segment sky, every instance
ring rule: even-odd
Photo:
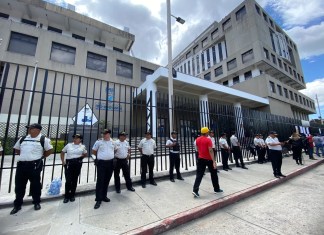
[[[135,35],[135,41],[131,52],[133,56],[145,60],[164,66],[167,64],[167,49],[166,0],[65,0],[65,2],[75,5],[77,12],[84,14],[120,29],[129,28],[130,32]],[[322,117],[324,117],[324,0],[256,0],[274,20],[279,26],[283,28],[290,37],[296,43],[300,56],[307,89],[301,90],[301,92],[314,99],[317,108],[317,103],[315,99],[317,95]],[[215,21],[219,21],[232,11],[236,7],[244,0],[171,0],[171,11],[173,15],[179,16],[187,21],[182,25],[172,20],[172,32],[173,58],[179,53],[201,33],[210,25]],[[317,114],[311,115],[310,119],[317,118],[320,116],[318,109]],[[60,2],[63,0],[50,0]]]

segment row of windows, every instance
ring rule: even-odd
[[[249,72],[245,72],[244,75],[244,80],[248,80],[252,78],[252,71],[247,71]],[[233,85],[234,85],[240,82],[240,80],[239,76],[235,76],[232,80],[233,80]],[[224,80],[222,84],[225,86],[229,86],[229,82],[227,79],[225,82]]]
[[[270,88],[273,93],[277,93],[277,91],[280,96],[283,96],[288,99],[290,98],[291,100],[311,108],[315,109],[315,106],[313,102],[300,95],[299,95],[296,93],[294,93],[286,88],[283,88],[282,90],[282,86],[278,84],[277,83],[277,87],[274,82],[270,81]]]
[[[278,58],[276,58],[276,56],[268,51],[265,47],[264,49],[264,55],[266,59],[271,60],[274,65],[278,65],[281,69],[283,69],[288,73],[294,77],[294,78],[303,83],[305,83],[304,80],[303,76],[302,76],[293,69],[288,65],[280,59]],[[271,58],[270,59],[270,54],[271,54]]]
[[[8,48],[8,51],[33,56],[35,56],[37,46],[38,38],[36,37],[15,32],[11,32],[10,40]],[[75,65],[76,48],[66,45],[55,42],[52,42],[52,44],[50,56],[50,60],[66,64]],[[107,72],[107,56],[101,55],[88,51],[87,54],[86,68],[102,72]],[[116,66],[116,75],[132,79],[133,77],[133,64],[123,61],[117,59]],[[141,80],[145,82],[146,75],[152,74],[155,71],[142,67],[141,68]]]

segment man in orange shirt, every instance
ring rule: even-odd
[[[202,127],[201,130],[201,136],[196,139],[196,144],[198,151],[197,172],[192,194],[193,194],[195,198],[200,196],[198,192],[199,191],[199,187],[205,171],[206,167],[207,166],[211,175],[211,178],[214,189],[214,193],[220,193],[224,191],[220,189],[218,181],[217,171],[216,167],[217,167],[212,146],[212,141],[208,137],[209,129],[206,127]]]

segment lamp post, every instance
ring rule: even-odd
[[[25,120],[25,122],[28,126],[28,118],[30,111],[31,102],[34,88],[35,84],[36,73],[38,66],[38,61],[35,61],[35,65],[34,70],[32,82],[30,92],[27,108]]]
[[[171,7],[170,0],[166,0],[167,6],[167,26],[168,46],[168,91],[169,111],[169,122],[170,134],[173,130],[173,83],[172,68],[173,70],[172,61],[172,47],[171,28],[171,17],[175,18],[177,22],[183,24],[186,22],[182,18],[173,16],[171,13]]]

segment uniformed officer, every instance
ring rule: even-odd
[[[41,190],[42,187],[40,179],[40,174],[42,170],[43,164],[42,158],[50,155],[53,151],[53,147],[50,142],[49,138],[42,137],[41,133],[42,127],[39,123],[35,123],[25,127],[28,128],[28,135],[25,137],[21,137],[16,143],[14,147],[16,155],[21,155],[17,157],[17,164],[15,180],[15,190],[16,198],[14,201],[14,207],[10,214],[15,214],[20,210],[23,203],[23,199],[25,194],[26,186],[28,179],[30,182],[30,191],[33,199],[34,209],[39,211],[41,208],[40,204]],[[43,139],[43,143],[41,142]]]
[[[177,174],[177,179],[182,180],[184,180],[181,175],[180,170],[180,146],[179,141],[177,138],[177,133],[176,131],[172,131],[171,134],[171,138],[167,140],[166,145],[170,150],[169,155],[170,167],[169,172],[170,180],[171,182],[175,182],[173,172],[175,167]]]
[[[219,140],[219,144],[221,148],[221,154],[222,158],[223,170],[227,171],[229,170],[233,170],[229,167],[228,162],[230,149],[226,139],[226,133],[222,133],[220,138]]]
[[[263,148],[262,143],[260,138],[260,134],[256,134],[254,139],[254,143],[256,150],[258,158],[258,162],[259,164],[263,164],[264,161],[263,156]]]
[[[96,192],[95,204],[94,209],[98,209],[100,206],[102,201],[107,202],[111,201],[107,196],[108,186],[113,173],[113,161],[114,157],[115,145],[114,141],[110,138],[111,130],[104,129],[102,133],[103,134],[103,138],[96,141],[92,149],[92,154],[96,156],[97,173]]]
[[[128,160],[130,160],[131,154],[131,148],[129,144],[126,140],[126,135],[128,135],[124,132],[120,132],[118,136],[119,140],[118,139],[115,143],[115,152],[116,164],[114,169],[114,173],[115,187],[117,193],[121,193],[120,186],[120,178],[119,173],[120,175],[120,170],[121,168],[126,182],[126,186],[129,191],[133,191],[134,192],[135,190],[132,185],[132,182],[130,177],[130,173],[129,169]]]
[[[240,167],[239,161],[240,161],[242,169],[248,169],[245,165],[243,159],[241,148],[240,144],[236,135],[235,130],[234,132],[233,130],[232,135],[230,138],[231,146],[232,146],[232,150],[234,157],[236,165],[236,167]]]
[[[147,165],[149,168],[149,176],[150,184],[157,186],[157,185],[153,177],[154,161],[155,163],[154,151],[156,148],[156,143],[152,138],[152,134],[150,131],[146,131],[145,134],[145,138],[143,138],[140,142],[138,146],[138,148],[142,156],[141,157],[141,183],[143,188],[147,187],[146,186],[146,181]]]
[[[75,201],[75,193],[77,186],[78,177],[79,177],[82,165],[83,158],[86,157],[87,153],[86,146],[81,143],[83,138],[82,134],[76,134],[72,136],[73,138],[73,142],[66,145],[62,150],[61,155],[60,153],[62,164],[65,170],[65,176],[66,180],[65,185],[65,195],[63,203],[67,203],[70,199],[71,202]]]

